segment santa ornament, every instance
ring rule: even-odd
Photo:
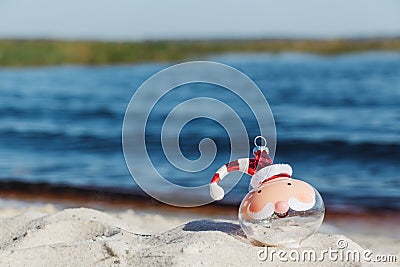
[[[290,165],[286,164],[274,164],[269,156],[269,151],[264,137],[259,136],[254,139],[255,147],[253,151],[254,158],[246,158],[235,160],[224,165],[214,175],[210,183],[210,195],[215,200],[221,200],[224,196],[224,190],[218,183],[230,173],[235,171],[239,171],[248,174],[252,176],[250,183],[250,191],[243,199],[239,208],[239,221],[242,228],[248,238],[269,245],[275,246],[298,247],[302,241],[317,231],[323,220],[325,210],[323,201],[318,191],[306,182],[292,178],[293,171]],[[257,143],[258,138],[262,140],[262,144],[258,147]]]

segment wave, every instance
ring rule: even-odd
[[[339,154],[345,157],[352,156],[359,156],[363,158],[368,157],[374,159],[380,156],[388,160],[395,155],[400,156],[400,140],[397,142],[360,142],[341,140],[326,140],[323,139],[319,140],[281,140],[277,146],[277,150],[281,152],[288,153],[300,152],[305,154],[317,152],[325,154]],[[351,155],[347,154],[351,152]]]
[[[277,139],[276,154],[283,155],[290,155],[294,157],[303,157],[309,155],[316,157],[319,155],[330,155],[353,160],[362,160],[368,158],[375,161],[383,160],[388,161],[397,161],[400,156],[400,140],[397,141],[393,140],[390,142],[380,142],[362,141],[358,142],[349,140],[331,139],[326,139],[322,138],[318,139],[291,139],[282,137]],[[191,133],[187,138],[183,137],[180,148],[189,153],[192,151],[197,153],[198,145],[201,139],[205,137]],[[219,153],[230,153],[230,145],[229,138],[221,136],[212,137],[217,146]],[[150,148],[159,151],[160,145],[159,136],[154,134],[147,134],[148,140],[156,140],[153,142],[147,142],[150,144]],[[252,140],[249,140],[250,147],[252,144]],[[258,134],[253,134],[255,138]],[[174,144],[172,140],[170,144]],[[168,143],[163,145],[168,146]]]
[[[0,143],[7,144],[13,144],[14,149],[21,147],[24,149],[37,149],[41,151],[85,151],[105,153],[116,152],[121,151],[121,137],[117,135],[110,137],[96,135],[87,133],[79,134],[72,134],[70,133],[57,131],[53,132],[38,130],[21,131],[12,129],[0,130]]]
[[[68,129],[55,131],[40,129],[35,130],[31,129],[27,130],[11,129],[0,129],[0,142],[27,145],[33,147],[39,146],[43,149],[53,149],[66,149],[90,150],[101,151],[116,151],[121,149],[121,138],[120,131],[116,132],[112,131],[94,131],[90,132],[90,128],[86,133],[74,133],[74,131]],[[385,142],[369,141],[357,141],[321,138],[317,139],[292,139],[283,137],[278,140],[276,151],[280,153],[300,153],[305,154],[318,152],[324,154],[334,154],[341,153],[345,156],[344,152],[351,153],[351,156],[370,157],[375,158],[379,156],[389,159],[394,156],[400,156],[400,141],[393,140]],[[190,151],[190,149],[197,152],[199,141],[206,136],[198,135],[192,133],[181,136],[181,145],[183,149]],[[212,138],[220,151],[225,153],[230,151],[230,144],[229,139],[225,136],[216,136]],[[160,141],[160,135],[148,131],[145,136],[150,148],[159,149]],[[252,142],[250,139],[249,143],[251,146]],[[258,135],[255,132],[254,136]],[[171,138],[172,142],[175,139]]]
[[[33,119],[37,120],[41,118],[53,118],[58,119],[62,118],[66,120],[86,120],[97,119],[95,120],[109,119],[111,120],[118,119],[122,120],[123,116],[123,113],[113,110],[107,107],[98,107],[91,109],[54,109],[39,107],[8,107],[4,106],[0,108],[0,117],[4,119],[4,118],[27,119]]]

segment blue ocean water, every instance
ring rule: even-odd
[[[293,166],[295,176],[310,182],[319,190],[327,204],[335,208],[385,209],[400,210],[400,53],[378,52],[324,57],[305,54],[238,54],[215,56],[209,59],[230,65],[245,73],[259,86],[270,105],[276,120],[277,137],[276,162],[288,162]],[[22,181],[30,183],[42,182],[77,186],[110,187],[134,192],[137,186],[131,177],[124,161],[121,140],[122,124],[125,110],[133,93],[147,78],[171,64],[147,64],[115,66],[65,66],[15,69],[0,68],[0,181]],[[158,103],[150,118],[152,122],[148,128],[149,148],[152,160],[157,163],[161,173],[177,184],[192,186],[207,184],[216,170],[229,159],[229,137],[220,125],[212,121],[200,119],[190,122],[181,132],[180,141],[183,154],[189,158],[194,159],[199,156],[198,147],[199,141],[206,137],[215,139],[218,149],[218,155],[213,163],[199,175],[179,171],[168,163],[159,144],[160,128],[169,110],[181,102],[193,96],[207,96],[217,98],[235,108],[245,122],[251,138],[259,134],[258,129],[252,124],[253,118],[249,109],[234,95],[216,90],[212,85],[188,85],[175,95],[167,96]],[[248,189],[249,177],[245,177],[226,198],[227,202],[239,202]]]

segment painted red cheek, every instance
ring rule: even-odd
[[[250,200],[248,200],[249,210],[252,212],[257,212],[261,210],[264,207],[265,203],[260,199],[256,197],[255,197]]]

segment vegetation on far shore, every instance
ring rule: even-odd
[[[124,42],[77,41],[39,40],[0,40],[0,66],[35,66],[69,64],[81,64],[90,65],[153,62],[176,61],[201,59],[208,55],[235,52],[247,53],[266,52],[264,53],[297,52],[312,53],[324,55],[332,55],[355,52],[376,51],[400,51],[400,39],[383,39],[319,40],[230,40],[204,41],[200,40],[192,41],[160,41]]]

